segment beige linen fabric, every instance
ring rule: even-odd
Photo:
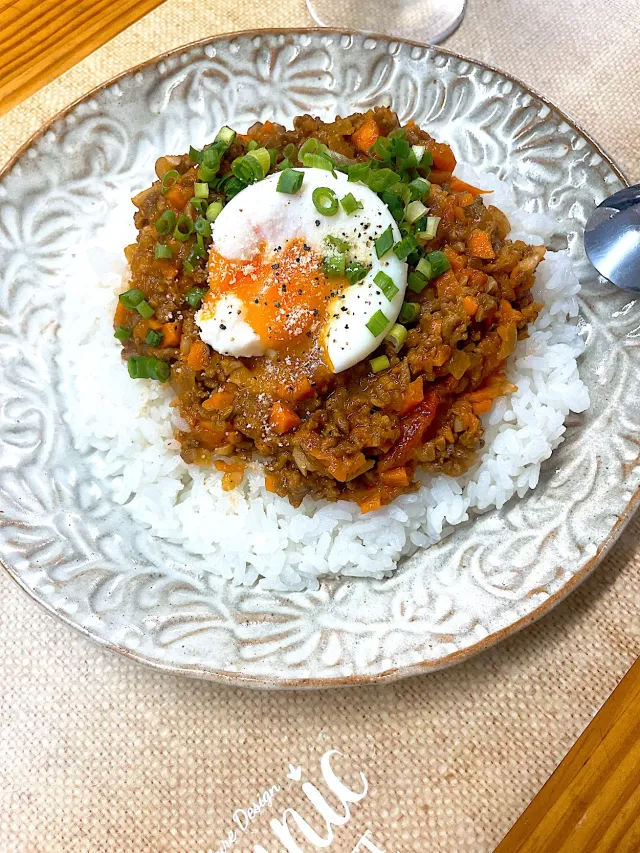
[[[311,818],[314,809],[301,805],[300,782],[286,778],[289,761],[326,793],[320,782],[319,759],[327,749],[340,749],[347,757],[340,764],[346,783],[361,789],[358,771],[365,773],[370,789],[344,826],[336,828],[330,851],[350,852],[368,827],[371,841],[385,853],[472,851],[489,853],[556,766],[640,651],[638,516],[598,572],[545,620],[487,653],[451,670],[386,687],[304,694],[248,692],[156,674],[92,645],[42,612],[4,573],[0,580],[0,853],[204,853],[217,850],[232,827],[242,836],[230,849],[243,853],[258,843],[271,853],[283,850],[269,829],[269,820],[291,805]],[[639,181],[640,6],[633,0],[469,0],[467,19],[446,45],[509,71],[552,98],[595,135],[632,180]],[[0,163],[49,116],[96,84],[161,51],[215,33],[259,26],[286,27],[312,24],[302,0],[213,0],[171,0],[0,120]],[[274,784],[281,788],[243,835],[231,818],[235,809],[245,809]]]

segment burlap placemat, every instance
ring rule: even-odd
[[[368,829],[358,851],[472,851],[489,853],[556,766],[640,651],[638,516],[605,563],[585,585],[539,624],[484,655],[451,670],[387,687],[309,694],[261,694],[157,675],[99,649],[45,615],[2,573],[0,578],[0,853],[113,851],[131,853],[296,850],[280,841],[269,821],[296,807],[325,839],[330,834],[300,784],[310,779],[337,813],[352,815],[343,825],[333,824],[330,850],[350,853]],[[595,135],[632,179],[639,180],[638,118],[640,10],[631,0],[566,0],[562,2],[471,0],[467,19],[447,45],[513,73],[554,99]],[[0,162],[49,116],[92,86],[139,61],[184,42],[218,32],[263,26],[303,26],[311,23],[302,0],[241,0],[235,3],[171,0],[0,121]],[[359,802],[322,775],[321,756],[333,748],[345,755],[332,763],[350,790],[369,788]],[[300,840],[305,853],[318,847]]]

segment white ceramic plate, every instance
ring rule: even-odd
[[[0,176],[0,551],[5,567],[38,602],[96,641],[163,670],[259,686],[323,686],[391,679],[452,664],[543,615],[582,580],[602,557],[635,507],[640,479],[640,309],[626,294],[601,286],[584,258],[580,234],[590,208],[625,184],[620,173],[594,142],[554,106],[503,73],[435,47],[325,30],[247,33],[220,37],[183,48],[140,66],[92,92],[58,116],[19,151]],[[313,593],[281,594],[234,586],[204,573],[197,561],[136,527],[73,446],[63,423],[55,362],[57,317],[65,265],[75,245],[95,232],[109,206],[149,184],[157,155],[186,150],[226,122],[241,129],[259,118],[287,122],[305,111],[325,118],[378,105],[392,105],[403,123],[412,118],[455,147],[458,158],[510,181],[526,208],[549,211],[565,224],[568,243],[582,280],[581,320],[588,343],[580,368],[593,400],[588,413],[570,423],[566,441],[548,462],[536,492],[471,522],[437,546],[413,556],[387,581],[336,579]]]

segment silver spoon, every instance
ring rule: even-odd
[[[640,292],[640,185],[634,185],[621,190],[603,201],[591,214],[586,224],[584,235],[584,246],[589,260],[599,273],[615,285],[626,290]]]

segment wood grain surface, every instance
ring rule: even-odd
[[[75,64],[154,8],[165,0],[0,0],[0,115],[4,113]]]
[[[640,660],[636,662],[546,784],[496,849],[495,853],[638,853],[640,849]],[[4,0],[0,0],[0,114],[4,113],[75,64],[165,0]]]
[[[638,853],[640,849],[640,660],[637,660],[551,777],[497,848],[495,853]]]

